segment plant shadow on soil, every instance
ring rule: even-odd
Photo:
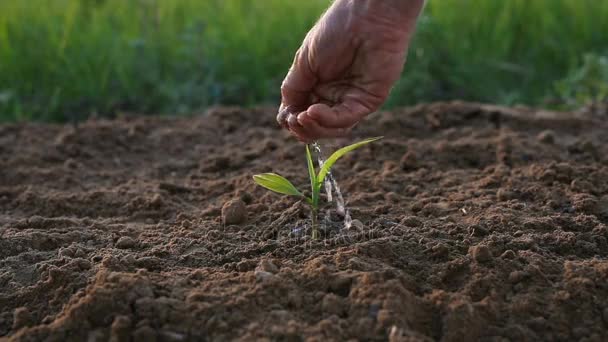
[[[341,340],[442,341],[573,340],[600,341],[608,339],[608,140],[606,116],[453,102],[431,104],[374,114],[358,128],[353,139],[382,135],[386,137],[341,159],[334,170],[356,223],[356,229],[314,241],[290,234],[307,223],[309,209],[301,202],[269,193],[252,182],[251,175],[275,170],[299,185],[308,184],[303,146],[274,126],[273,109],[214,108],[194,118],[126,118],[114,121],[92,120],[73,126],[28,124],[0,125],[0,335],[9,340],[87,341],[185,341],[269,338],[273,340]],[[230,201],[239,215],[223,224],[222,209]]]

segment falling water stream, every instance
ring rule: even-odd
[[[328,172],[326,177],[324,181],[324,186],[327,196],[328,203],[333,201],[333,196],[335,193],[336,205],[337,214],[344,217],[344,228],[350,229],[352,224],[352,219],[349,210],[345,206],[345,202],[343,196],[337,183],[331,172]],[[317,153],[319,165],[320,168],[324,164],[325,160],[321,147],[317,142],[313,142],[313,147]],[[326,218],[327,218],[329,213],[327,213]]]

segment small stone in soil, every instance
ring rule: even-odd
[[[423,224],[421,220],[414,216],[406,216],[402,218],[401,223],[402,224],[409,227],[419,227]]]
[[[135,247],[137,245],[137,241],[132,238],[127,236],[123,236],[117,241],[116,246],[117,248],[122,249],[127,249]]]
[[[265,271],[257,269],[256,270],[254,273],[257,281],[260,282],[272,279],[274,277],[275,277],[272,273]]]
[[[555,141],[555,133],[551,130],[544,130],[538,134],[537,138],[540,142],[548,144],[553,144]]]
[[[468,230],[471,236],[478,237],[482,237],[487,235],[488,233],[488,231],[483,227],[479,225],[473,225],[469,227]]]
[[[514,251],[512,250],[506,250],[501,256],[502,259],[515,259],[516,257],[516,255]]]
[[[271,260],[267,259],[262,259],[264,260],[261,260],[257,268],[259,270],[265,271],[273,274],[278,273],[279,269],[278,268]]]
[[[329,293],[323,297],[321,305],[323,312],[329,314],[341,315],[344,311],[343,302],[342,298],[332,293]]]
[[[14,310],[13,317],[13,325],[12,329],[17,330],[27,326],[29,326],[33,323],[33,319],[31,314],[29,310],[25,307],[19,307]]]
[[[133,341],[137,342],[152,341],[156,341],[157,339],[157,335],[155,331],[155,330],[148,326],[139,326],[133,333]]]
[[[476,245],[478,246],[473,246],[469,248],[469,253],[473,258],[476,262],[483,263],[488,262],[492,260],[492,255],[490,250],[487,246],[483,245]]]
[[[448,247],[444,244],[443,243],[439,243],[432,247],[432,253],[434,257],[441,258],[446,257],[449,255],[449,251]]]
[[[228,201],[224,204],[221,211],[222,219],[223,223],[227,225],[237,224],[241,224],[247,222],[247,209],[245,203],[240,199],[236,199]]]
[[[351,223],[351,228],[357,230],[357,231],[361,231],[364,230],[365,226],[360,220],[356,219],[353,219]]]
[[[129,340],[132,323],[132,320],[128,316],[120,315],[115,317],[111,326],[111,341],[120,341]]]
[[[502,189],[498,189],[496,196],[499,201],[507,201],[515,198],[515,193],[509,190],[504,189],[500,188]]]
[[[253,197],[249,192],[240,190],[237,194],[240,199],[246,204],[251,204],[253,200]]]
[[[411,151],[410,151],[406,153],[405,153],[401,159],[400,162],[400,166],[403,171],[408,171],[413,170],[417,168],[417,157],[415,153]]]

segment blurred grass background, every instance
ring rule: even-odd
[[[329,4],[327,0],[11,0],[0,0],[0,121],[26,120],[67,121],[83,119],[90,115],[113,116],[123,111],[142,113],[183,114],[194,112],[215,104],[250,105],[264,103],[278,104],[280,84],[305,33]],[[608,99],[608,1],[587,0],[430,0],[420,21],[404,74],[386,106],[406,105],[424,101],[462,99],[497,103],[576,107],[591,101]]]

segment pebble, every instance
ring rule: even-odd
[[[268,259],[265,259],[261,260],[257,268],[259,270],[274,274],[278,273],[279,271],[278,267],[270,260]]]
[[[154,207],[158,208],[162,206],[163,205],[163,201],[161,195],[157,193],[158,194],[154,194],[150,200],[150,204]]]
[[[236,225],[244,223],[247,221],[247,211],[246,204],[240,199],[234,199],[225,203],[222,208],[221,212],[222,220],[225,225]]]
[[[184,334],[172,331],[163,331],[159,334],[161,335],[161,339],[162,341],[173,342],[177,342],[186,340],[187,336]]]
[[[321,305],[323,312],[329,314],[341,315],[344,310],[343,299],[334,294],[331,293],[324,295]]]
[[[500,188],[502,189],[498,189],[496,196],[499,201],[507,201],[512,199],[515,198],[515,193],[509,190],[504,189]]]
[[[240,189],[237,193],[237,196],[246,204],[251,204],[253,201],[253,197],[249,192],[241,190]]]
[[[551,130],[545,130],[541,132],[537,135],[537,137],[538,141],[548,144],[553,144],[555,141],[555,133]]]
[[[33,318],[29,310],[25,307],[19,307],[14,310],[13,317],[13,324],[12,329],[15,331],[28,326],[32,325],[33,321]]]
[[[415,216],[404,216],[400,222],[402,224],[409,227],[419,227],[423,225],[423,223],[420,219]]]
[[[357,219],[353,219],[351,223],[351,229],[354,229],[358,231],[362,231],[364,230],[366,226],[359,220]]]
[[[116,243],[116,247],[122,249],[127,249],[135,247],[137,245],[137,241],[136,240],[132,238],[127,236],[124,236],[120,238],[119,239]]]
[[[74,159],[70,158],[64,162],[64,167],[68,169],[76,169],[78,168],[78,164]]]
[[[401,159],[400,162],[400,166],[403,171],[409,171],[414,170],[418,167],[417,158],[416,154],[414,152],[410,151],[406,153],[405,153]]]
[[[469,253],[473,258],[476,262],[483,263],[488,262],[492,260],[492,255],[490,250],[487,246],[483,245],[478,245],[476,246],[471,246],[469,249]]]
[[[442,243],[439,243],[434,246],[433,246],[431,250],[432,250],[433,257],[441,258],[446,257],[449,255],[449,249],[446,245]]]
[[[526,273],[522,271],[512,271],[509,275],[509,277],[508,278],[510,283],[516,284],[520,282],[526,277]]]
[[[260,282],[266,281],[271,279],[275,277],[272,273],[265,271],[257,269],[256,270],[254,273],[257,281]]]
[[[111,334],[110,341],[113,342],[124,341],[129,340],[132,323],[132,320],[128,316],[120,315],[115,317],[111,326]]]
[[[501,256],[502,259],[515,259],[516,257],[516,253],[512,250],[506,250]]]
[[[469,225],[468,231],[471,236],[478,237],[482,237],[488,235],[488,233],[487,229],[479,225],[471,225],[470,227]]]
[[[156,342],[157,340],[157,335],[155,330],[148,326],[141,326],[136,329],[133,333],[133,341],[136,342]]]

